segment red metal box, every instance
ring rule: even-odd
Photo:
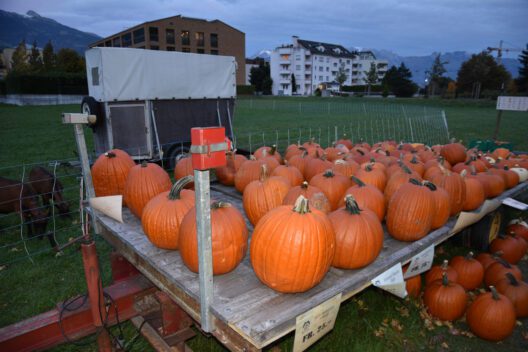
[[[229,141],[225,136],[225,127],[208,127],[204,128],[196,127],[191,129],[191,144],[192,164],[194,169],[199,170],[205,170],[226,165],[226,156],[225,152],[229,149]]]

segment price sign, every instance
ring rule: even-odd
[[[312,309],[298,316],[296,320],[296,326],[293,352],[299,352],[303,351],[320,339],[320,338],[333,329],[340,305],[341,301],[341,293]]]
[[[420,274],[430,269],[432,265],[434,257],[434,244],[432,245],[413,257],[407,270],[404,275],[404,280],[409,278]]]
[[[373,285],[391,293],[401,298],[406,298],[407,294],[403,277],[401,263],[398,263],[371,281]]]
[[[509,197],[503,200],[502,203],[509,206],[523,211],[527,209],[528,209],[528,205],[526,204]]]

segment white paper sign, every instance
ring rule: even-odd
[[[503,200],[502,203],[509,206],[523,211],[527,209],[528,209],[528,205],[519,201],[516,200],[508,197]]]
[[[89,203],[92,208],[103,213],[104,214],[121,223],[123,223],[122,216],[122,195],[117,196],[94,197],[89,199]]]
[[[434,244],[413,257],[407,270],[404,275],[404,280],[409,278],[420,274],[430,269],[432,265],[434,257]]]
[[[528,111],[528,97],[506,96],[499,96],[497,100],[497,110],[522,111]]]
[[[401,263],[398,263],[371,281],[373,285],[391,293],[401,298],[406,298],[407,294],[404,281]]]
[[[320,339],[320,338],[333,329],[340,305],[342,296],[340,292],[339,294],[308,311],[298,316],[296,320],[296,327],[293,352],[298,352],[303,351]]]

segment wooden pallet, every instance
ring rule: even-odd
[[[255,275],[251,267],[248,253],[241,264],[233,271],[227,274],[214,277],[214,299],[212,310],[216,329],[213,333],[225,346],[232,350],[256,350],[261,349],[294,330],[297,316],[341,293],[343,301],[369,286],[372,279],[398,263],[406,263],[414,256],[433,244],[437,245],[456,234],[452,231],[458,219],[451,218],[445,226],[432,232],[420,240],[409,243],[397,241],[386,233],[383,248],[378,258],[368,267],[358,270],[342,270],[331,268],[321,283],[307,292],[298,294],[281,294],[263,285]],[[139,220],[124,208],[123,213],[124,225],[101,214],[96,215],[97,219],[102,225],[102,236],[114,246],[116,250],[134,265],[159,288],[167,293],[196,321],[200,322],[199,293],[198,275],[188,270],[183,263],[178,252],[159,249],[151,244],[144,234]],[[243,212],[240,195],[234,189],[213,184],[211,188],[211,198],[232,203]],[[498,206],[505,197],[513,197],[528,191],[528,183],[524,183],[504,193],[493,201]],[[247,221],[250,233],[254,228]],[[491,213],[493,207],[487,207]]]

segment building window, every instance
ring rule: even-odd
[[[182,48],[182,52],[190,53],[188,52],[190,52],[190,48]]]
[[[349,64],[350,64],[350,60],[346,60],[346,63]]]
[[[202,48],[198,48],[197,51],[198,54],[204,54],[204,49]]]
[[[319,80],[322,81],[323,80],[323,76],[319,76]]]
[[[111,40],[107,40],[105,43],[106,48],[107,47],[111,47],[112,45],[112,44]]]
[[[213,48],[217,48],[218,46],[218,34],[214,33],[211,33],[210,36],[210,46]]]
[[[131,33],[127,33],[122,35],[122,45],[123,47],[127,47],[131,46],[132,42],[132,37]]]
[[[182,32],[181,30],[181,35],[182,45],[190,45],[190,32],[185,30],[183,30]],[[185,51],[188,52],[190,51]]]
[[[319,71],[322,72],[323,72],[323,68],[325,68],[323,66],[319,66]]]
[[[175,34],[174,29],[166,29],[166,43],[169,44],[175,44]]]
[[[217,50],[211,49],[211,55],[218,55],[219,53],[219,51]]]
[[[196,32],[195,35],[196,45],[199,46],[204,46],[204,33],[202,32]]]
[[[150,49],[153,50],[159,50],[159,46],[157,45],[150,45]]]
[[[301,65],[296,65],[296,70],[299,71],[301,70]]]
[[[324,58],[323,57],[319,57],[319,62],[324,62]]]
[[[133,40],[134,44],[136,44],[141,43],[145,41],[145,33],[144,28],[142,28],[135,30],[133,33]]]
[[[120,47],[121,45],[121,38],[119,37],[115,37],[117,38],[113,38],[112,46],[116,47]]]
[[[326,62],[328,63],[329,62],[329,58],[326,58]]]
[[[301,56],[300,55],[296,55],[295,58],[296,61],[300,61],[301,60]]]
[[[329,67],[326,67],[326,71],[329,72]]]
[[[149,27],[149,37],[150,41],[155,41],[157,42],[159,40],[158,35],[158,27]]]
[[[167,46],[166,49],[168,51],[175,51],[175,47],[173,46]]]
[[[329,81],[329,76],[326,76],[326,81]]]

